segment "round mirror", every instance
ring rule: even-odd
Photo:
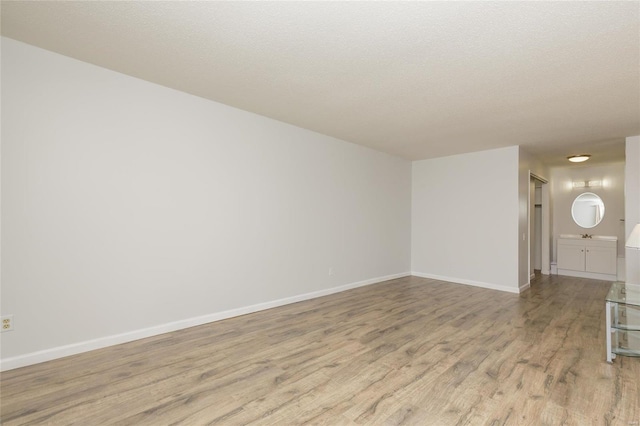
[[[585,228],[592,228],[599,224],[604,217],[605,209],[604,203],[599,196],[593,193],[582,193],[574,201],[571,210],[573,219],[578,226]]]

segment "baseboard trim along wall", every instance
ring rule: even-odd
[[[243,315],[316,298],[393,279],[411,276],[410,272],[396,274],[369,279],[340,286],[253,305],[182,320],[124,333],[53,348],[5,359],[0,361],[0,371],[5,371],[65,357],[158,335]]]
[[[512,287],[505,286],[477,281],[459,278],[418,272],[412,271],[411,275],[424,278],[428,278],[460,284],[468,285],[490,289],[508,292],[517,294],[525,290]]]

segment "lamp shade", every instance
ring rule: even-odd
[[[627,248],[631,248],[640,249],[640,224],[636,224],[628,238],[625,245]]]

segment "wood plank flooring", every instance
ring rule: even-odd
[[[640,425],[640,358],[618,357],[612,365],[605,362],[604,300],[609,283],[568,277],[548,276],[535,279],[529,291],[519,295],[414,277],[402,278],[321,298],[1,373],[1,423],[6,426],[31,424],[126,425],[237,425],[242,424],[271,425],[315,424],[338,425],[374,424],[459,425]]]

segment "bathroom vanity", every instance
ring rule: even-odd
[[[610,281],[617,281],[617,237],[587,234],[561,234],[557,240],[557,274]],[[594,228],[603,220],[605,213],[605,204],[597,194],[590,192],[585,192],[576,197],[571,208],[571,216],[578,227],[588,230]]]
[[[617,238],[608,236],[593,236],[586,238],[580,235],[561,235],[557,242],[557,264],[558,274],[578,277],[614,281],[617,279]]]

